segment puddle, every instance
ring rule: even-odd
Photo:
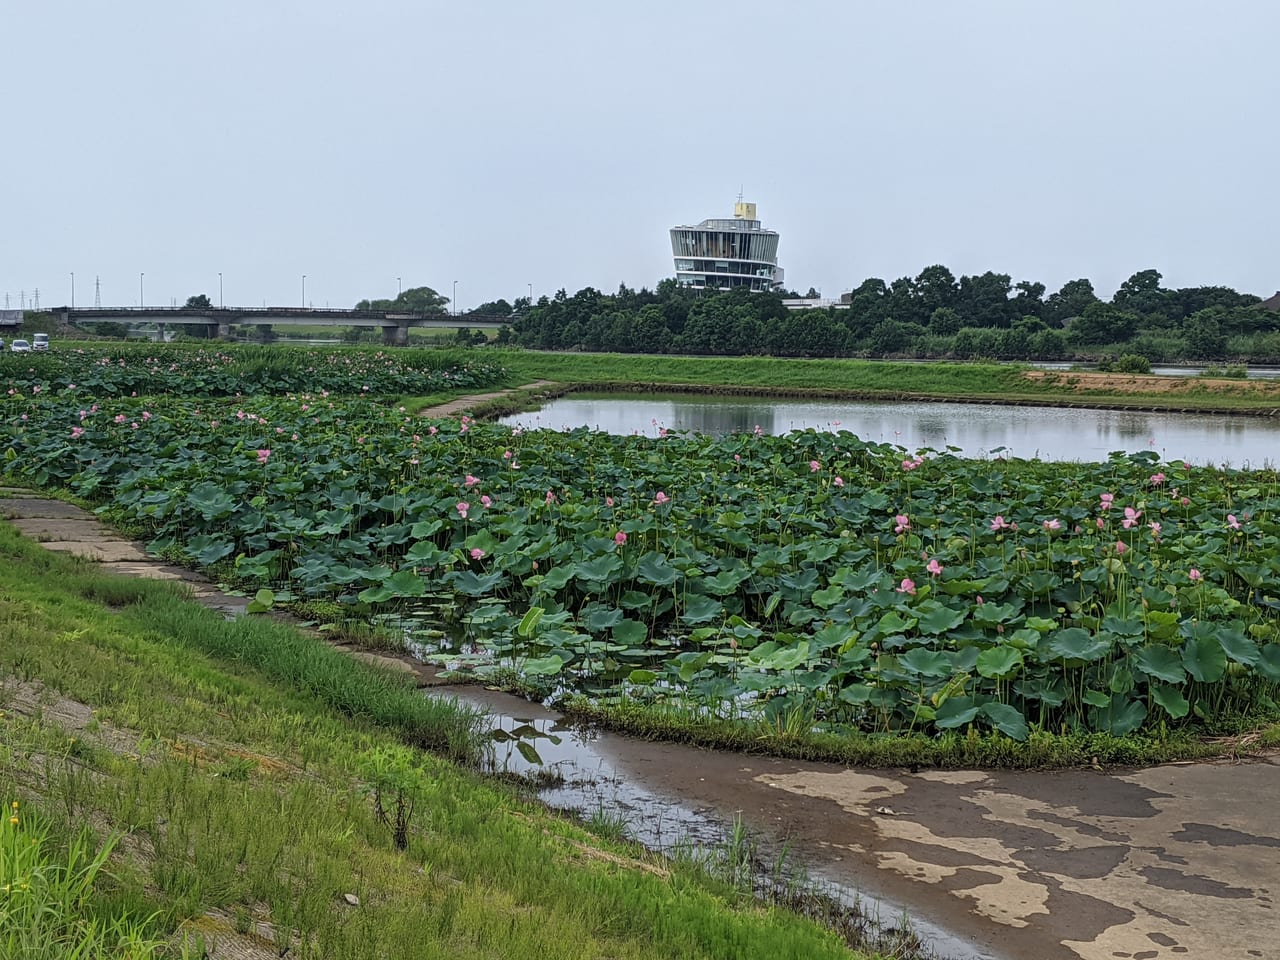
[[[575,813],[584,820],[600,817],[625,824],[625,835],[654,851],[669,854],[691,847],[708,852],[724,848],[733,834],[733,818],[738,817],[762,845],[766,863],[784,852],[783,845],[770,840],[778,825],[756,819],[746,807],[739,808],[709,799],[725,785],[713,784],[703,792],[655,788],[647,767],[682,767],[696,775],[699,758],[764,765],[772,763],[765,758],[738,757],[669,744],[651,743],[569,724],[557,712],[503,693],[474,686],[432,687],[432,694],[446,694],[489,711],[494,731],[493,771],[523,776],[533,783],[539,798],[553,807]],[[787,845],[785,862],[798,865],[819,893],[847,907],[854,907],[890,935],[905,922],[925,946],[924,954],[955,960],[1003,960],[1003,955],[983,950],[897,903],[868,892],[807,858],[804,849]],[[703,786],[716,779],[710,769],[704,777],[693,776],[691,782]],[[757,886],[777,880],[763,873],[755,878]]]

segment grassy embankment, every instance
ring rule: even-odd
[[[0,930],[0,955],[30,959],[64,957],[93,936],[118,945],[121,932],[150,947],[84,956],[176,956],[154,948],[179,929],[213,938],[238,934],[277,955],[333,957],[848,957],[838,938],[782,910],[760,907],[739,888],[711,879],[691,863],[657,861],[630,847],[601,839],[452,763],[409,746],[427,729],[453,731],[455,748],[465,752],[471,724],[454,710],[412,707],[422,700],[401,682],[360,665],[268,619],[231,622],[180,598],[171,585],[119,577],[37,547],[0,523],[0,709],[0,796],[7,807],[0,851],[6,911],[40,921]],[[383,808],[394,826],[398,799],[416,803],[401,850],[367,794],[370,783],[380,785]],[[83,858],[113,846],[106,871],[77,873],[68,863],[73,849]]]
[[[915,363],[855,360],[807,360],[764,358],[724,358],[560,353],[486,349],[483,355],[507,368],[512,387],[542,379],[586,389],[685,389],[718,394],[976,400],[1070,405],[1127,406],[1181,410],[1263,412],[1280,407],[1280,382],[1096,374],[1068,371],[1042,371],[1009,364],[955,363]]]

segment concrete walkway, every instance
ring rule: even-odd
[[[601,734],[600,741],[618,767],[649,786],[779,834],[815,874],[881,894],[972,944],[972,955],[1037,960],[1171,960],[1178,957],[1223,960],[1280,960],[1280,918],[1273,903],[1280,884],[1280,753],[1268,751],[1221,761],[1171,764],[1138,770],[1028,772],[851,770],[832,765],[737,755]],[[139,545],[122,539],[84,510],[22,490],[0,487],[0,515],[46,548],[88,557],[121,574],[185,581],[199,601],[234,617],[245,610],[246,598],[227,595],[199,574],[148,557]],[[432,683],[434,671],[401,658],[357,652],[365,660],[416,674],[422,684]]]

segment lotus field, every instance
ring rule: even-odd
[[[93,399],[112,396],[178,394],[208,396],[272,395],[302,389],[340,394],[426,394],[437,390],[486,386],[501,378],[504,372],[492,364],[476,363],[456,352],[423,350],[365,351],[357,350],[323,351],[289,346],[210,348],[144,343],[88,346],[20,355],[0,353],[0,384],[16,392],[25,388],[72,392]]]
[[[1025,739],[1030,730],[1124,734],[1182,728],[1233,730],[1276,714],[1280,674],[1280,541],[1276,474],[1195,468],[1143,454],[1078,464],[962,460],[945,451],[914,454],[847,434],[617,437],[587,432],[520,431],[485,423],[423,420],[368,398],[304,393],[236,399],[111,397],[112,390],[15,378],[1,408],[8,478],[77,494],[150,537],[153,550],[205,566],[251,590],[355,604],[362,615],[389,611],[448,619],[456,629],[435,656],[482,678],[513,671],[546,693],[580,691],[596,698],[682,703],[718,717],[802,721],[809,729],[931,733],[963,727]]]

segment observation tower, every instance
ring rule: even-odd
[[[777,263],[778,232],[764,229],[756,216],[756,203],[736,201],[733,219],[707,219],[695,226],[675,226],[670,231],[677,282],[683,286],[724,290],[742,287],[758,292],[772,291],[783,286],[783,271]]]

